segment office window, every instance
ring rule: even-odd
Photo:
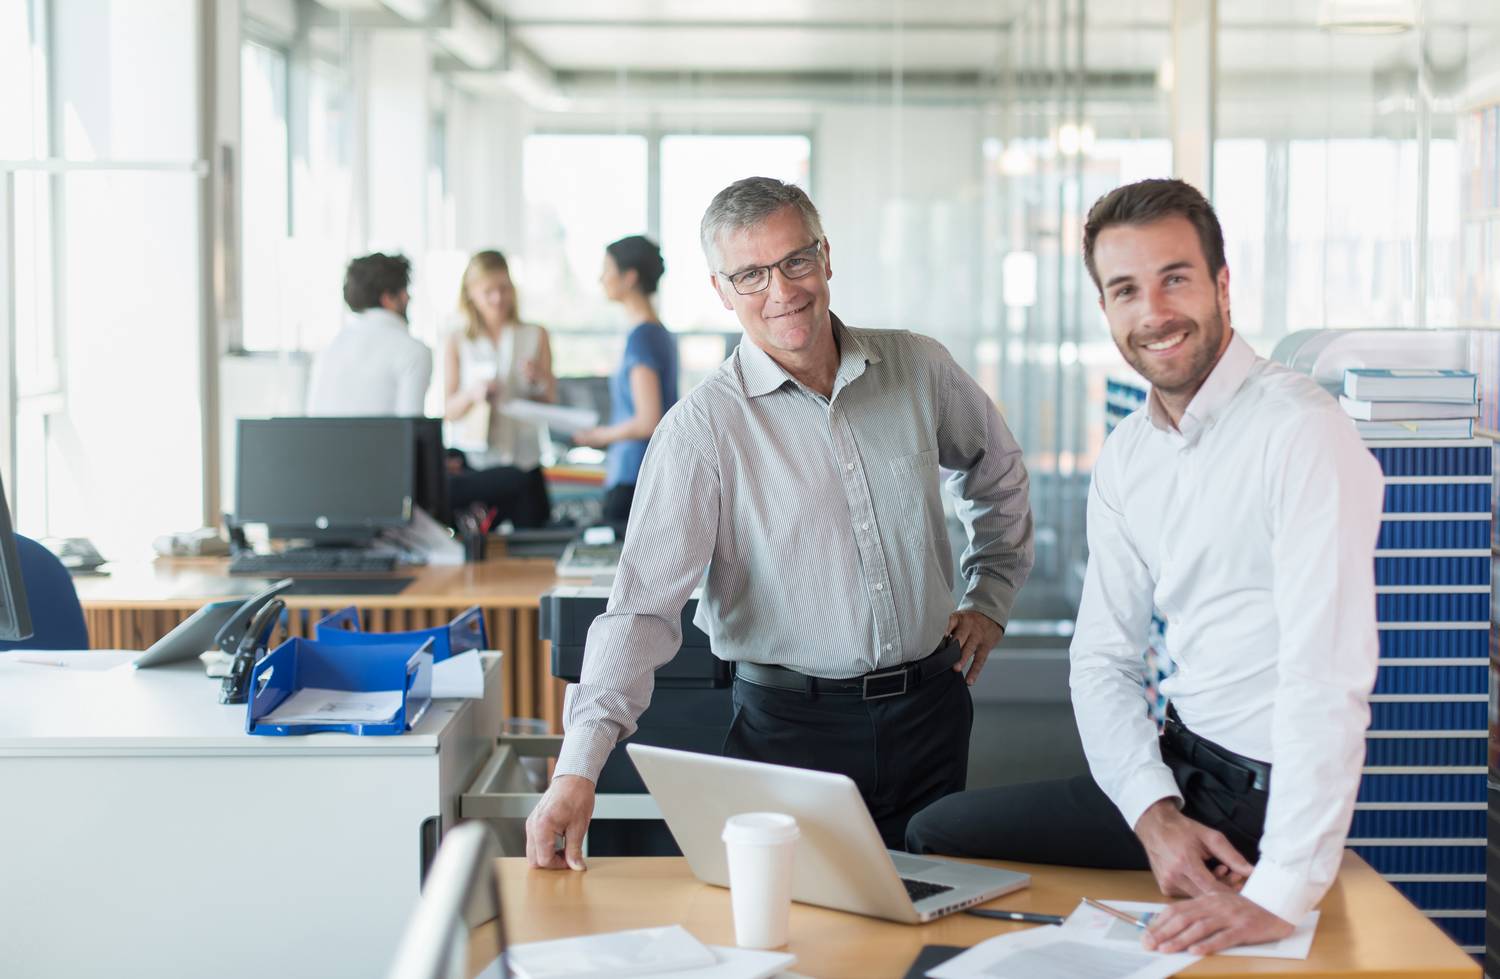
[[[525,261],[513,265],[522,316],[556,330],[600,328],[619,323],[619,317],[602,295],[598,283],[605,245],[618,238],[647,231],[647,140],[639,135],[536,134],[526,137],[523,149],[523,189],[526,211]],[[554,343],[555,368],[559,374],[606,374],[616,366],[618,354],[596,344]]]
[[[299,346],[287,320],[283,272],[289,268],[290,175],[287,112],[288,61],[284,51],[247,41],[241,51],[242,199],[241,313],[242,317],[240,344],[246,350],[294,349]]]
[[[700,245],[699,225],[705,209],[715,193],[735,180],[749,176],[770,176],[810,189],[811,139],[802,135],[666,135],[660,141],[661,244],[668,272],[661,284],[659,311],[666,325],[675,330],[718,329],[738,332],[739,326],[732,312],[725,310],[707,281],[708,268]]]
[[[18,467],[10,484],[19,530],[27,535],[91,536],[108,558],[126,558],[146,553],[151,538],[165,531],[195,526],[202,521],[199,196],[201,184],[196,158],[198,5],[190,0],[63,0],[22,4],[0,2],[0,73],[8,90],[3,107],[6,148],[16,203],[0,232],[15,242],[13,304],[18,382],[16,414],[8,420]],[[45,171],[25,162],[46,158]]]

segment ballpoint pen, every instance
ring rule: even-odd
[[[1084,896],[1083,903],[1137,927],[1143,929],[1147,928],[1150,922],[1150,916],[1143,917],[1131,914],[1109,906],[1103,903]]]
[[[1064,916],[1016,911],[976,908],[969,908],[965,913],[976,916],[1001,920],[1050,925],[1062,925],[1065,920]]]

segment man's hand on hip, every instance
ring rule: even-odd
[[[1196,955],[1210,955],[1230,947],[1280,940],[1292,934],[1295,929],[1293,925],[1232,890],[1225,888],[1169,906],[1154,918],[1143,937],[1143,948],[1168,953],[1186,951]]]
[[[953,666],[954,671],[966,675],[967,684],[974,685],[992,649],[998,644],[1004,633],[1004,628],[980,612],[969,610],[959,610],[950,615],[947,627],[947,635],[952,636],[959,644],[961,651],[960,660]]]
[[[581,776],[563,775],[555,778],[528,818],[526,824],[526,852],[529,866],[548,869],[571,869],[581,871],[586,869],[582,855],[582,841],[590,821],[595,801],[595,784]],[[556,841],[559,836],[564,839],[564,848],[559,851]]]
[[[1147,853],[1154,874],[1163,893],[1170,897],[1193,897],[1221,892],[1228,886],[1239,886],[1254,869],[1223,834],[1182,814],[1173,799],[1165,798],[1151,804],[1138,820],[1135,831]],[[1215,859],[1219,865],[1211,870],[1207,864]]]

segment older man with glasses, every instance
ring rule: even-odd
[[[799,187],[759,176],[738,181],[715,195],[702,220],[701,235],[715,293],[738,318],[749,341],[666,415],[653,437],[641,472],[632,519],[608,608],[589,629],[581,681],[567,690],[564,742],[553,783],[527,822],[528,857],[533,866],[583,869],[580,844],[592,814],[595,782],[613,746],[630,735],[651,697],[653,672],[672,658],[681,643],[679,616],[688,596],[708,572],[695,623],[711,637],[714,654],[735,664],[734,717],[723,748],[729,756],[844,773],[856,782],[888,846],[900,847],[908,819],[926,804],[965,787],[972,706],[968,690],[1003,633],[1014,599],[1033,563],[1032,525],[1023,455],[994,404],[937,341],[902,330],[852,330],[829,311],[830,248],[816,208]],[[970,541],[960,564],[967,585],[955,611],[939,469],[944,468]]]

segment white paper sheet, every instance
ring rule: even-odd
[[[981,943],[926,974],[934,979],[1111,979],[1164,979],[1200,960],[1200,956],[1182,954],[1164,955],[1104,939],[1084,929],[1045,926],[995,937]]]
[[[1296,959],[1307,959],[1320,913],[1313,910],[1299,922],[1293,934],[1277,942],[1235,947],[1216,953],[1220,955]],[[1080,903],[1061,928],[1086,930],[1104,940],[1121,944],[1139,945],[1141,931],[1099,910]],[[1112,907],[1137,915],[1155,914],[1165,909],[1166,904],[1120,901],[1105,901]]]
[[[303,688],[281,703],[275,710],[260,719],[262,724],[375,723],[391,720],[401,708],[402,692],[394,690],[370,691],[355,691],[312,688]]]
[[[701,969],[719,963],[715,953],[679,925],[639,929],[516,945],[508,949],[508,960],[512,971],[521,979],[586,979],[629,976],[643,977]]]
[[[0,665],[9,665],[25,669],[67,669],[84,672],[96,672],[113,670],[124,666],[140,655],[140,651],[104,650],[71,651],[37,650],[19,649],[0,653]]]
[[[794,973],[782,971],[796,962],[796,957],[789,953],[750,950],[723,946],[707,946],[716,959],[715,965],[640,976],[636,979],[806,979]],[[478,974],[477,979],[501,979],[498,958]]]
[[[445,698],[460,698],[479,699],[483,697],[484,678],[479,650],[469,650],[433,664],[431,687],[431,695],[434,699]]]
[[[554,433],[568,435],[596,426],[599,420],[598,413],[593,410],[519,399],[513,399],[500,404],[500,411],[511,418],[545,425]]]

